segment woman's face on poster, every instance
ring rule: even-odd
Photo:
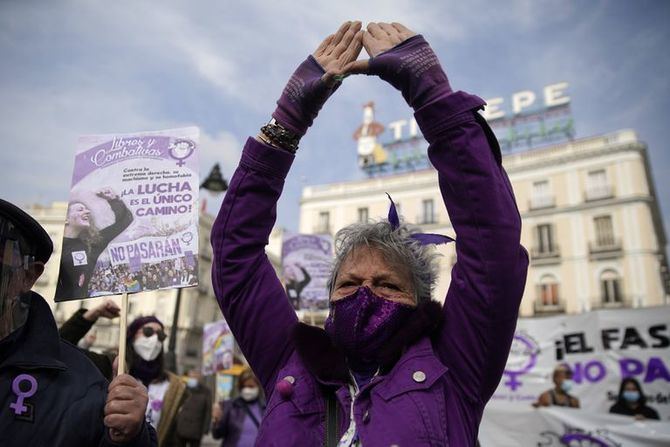
[[[90,227],[91,223],[91,214],[89,209],[85,205],[81,203],[76,202],[71,204],[68,209],[67,225],[71,226],[75,228],[80,228],[85,229]]]

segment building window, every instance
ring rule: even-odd
[[[600,277],[601,291],[601,297],[603,305],[614,304],[619,304],[623,301],[621,293],[620,277],[614,270],[605,270]]]
[[[358,216],[358,222],[361,223],[365,223],[368,221],[369,217],[369,211],[367,207],[361,207],[363,208],[358,208],[357,212]]]
[[[586,196],[587,200],[593,200],[609,198],[613,196],[612,190],[608,182],[607,175],[605,169],[600,169],[588,172],[587,187]]]
[[[422,214],[421,223],[426,224],[430,224],[435,223],[434,204],[434,199],[427,199],[422,201]]]
[[[321,211],[323,212],[319,212],[318,223],[317,230],[316,228],[316,233],[330,233],[330,213],[327,211]]]
[[[540,254],[546,254],[555,252],[553,230],[553,226],[550,224],[541,224],[536,227],[537,247],[537,252]]]
[[[540,280],[538,287],[538,299],[540,307],[547,308],[558,307],[560,303],[559,294],[559,283],[553,275],[545,275]]]
[[[530,207],[532,209],[538,209],[552,207],[554,206],[554,198],[552,194],[551,195],[550,185],[548,180],[543,180],[534,182],[533,181],[532,192]]]
[[[603,216],[595,217],[594,220],[596,243],[598,247],[609,247],[615,244],[614,234],[611,216],[607,215]]]

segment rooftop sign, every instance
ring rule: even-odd
[[[545,86],[540,94],[530,90],[515,92],[507,103],[503,97],[496,97],[486,100],[487,105],[482,113],[495,133],[504,153],[518,152],[530,149],[546,143],[572,139],[574,135],[574,125],[570,110],[570,98],[565,92],[568,87],[567,81]],[[416,122],[413,118],[393,121],[387,125],[390,132],[390,139],[383,143],[377,139],[385,130],[384,126],[374,120],[374,103],[366,103],[364,107],[363,122],[354,134],[354,138],[358,143],[359,166],[369,174],[404,172],[428,167],[426,152],[426,143],[421,135]]]

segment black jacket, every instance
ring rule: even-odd
[[[641,405],[636,408],[632,408],[626,404],[622,402],[618,402],[611,406],[609,412],[612,414],[617,414],[629,416],[633,416],[640,415],[647,419],[651,419],[660,420],[659,414],[652,408],[646,405]]]
[[[209,430],[211,419],[211,410],[212,404],[211,393],[209,389],[199,383],[196,388],[189,388],[189,394],[184,401],[177,416],[177,434],[180,438],[192,440],[200,440]]]
[[[56,325],[48,305],[40,295],[32,293],[28,320],[16,335],[3,340],[0,352],[0,447],[80,447],[113,446],[103,422],[104,406],[106,401],[108,382],[78,348],[60,339]],[[13,390],[12,383],[27,376],[33,377],[38,385],[35,393],[18,403],[21,399]],[[124,445],[135,447],[157,446],[155,431],[145,423],[139,435],[132,442]],[[30,383],[26,380],[22,380],[19,388],[20,394],[30,390]]]
[[[75,345],[81,340],[92,327],[94,323],[84,318],[83,315],[87,310],[83,308],[76,312],[60,327],[59,332],[61,338]],[[88,350],[83,350],[84,354],[93,362],[107,380],[111,381],[113,376],[112,361],[105,355]]]

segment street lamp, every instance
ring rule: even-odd
[[[183,287],[177,288],[177,293],[173,315],[173,319],[170,332],[168,348],[164,360],[166,369],[176,373],[176,346],[177,330]],[[216,194],[226,191],[229,185],[221,173],[219,164],[216,163],[205,180],[200,184],[200,189],[204,189]]]

